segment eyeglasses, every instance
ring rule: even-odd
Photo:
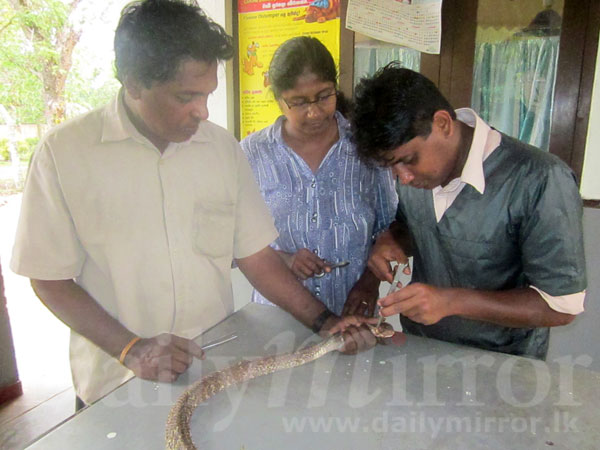
[[[283,102],[286,104],[289,109],[298,110],[308,110],[309,105],[314,104],[320,107],[320,108],[324,106],[328,103],[333,100],[337,93],[337,91],[318,96],[313,100],[303,99],[289,100],[289,101],[282,97]]]

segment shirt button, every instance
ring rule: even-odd
[[[311,184],[311,187],[314,188],[316,187],[316,183],[314,180]]]
[[[320,292],[315,292],[315,296],[320,297]]]

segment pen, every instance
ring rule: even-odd
[[[237,338],[237,336],[234,332],[230,334],[226,335],[211,341],[202,346],[202,350],[206,350],[220,345],[233,340]]]

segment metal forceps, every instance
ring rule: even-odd
[[[220,345],[233,340],[237,338],[237,336],[234,332],[229,334],[221,337],[208,342],[200,347],[203,351]]]
[[[397,285],[405,269],[410,266],[408,261],[407,263],[403,265],[399,264],[395,267],[395,273],[392,282],[388,291],[387,295],[391,294],[399,289]],[[383,316],[379,315],[379,319],[376,326],[379,327],[384,320]],[[396,331],[402,331],[402,327],[400,324],[400,329]],[[378,314],[380,308],[378,308]]]
[[[350,261],[343,261],[330,265],[330,267],[332,271],[337,268],[342,268],[348,266],[350,263]],[[313,276],[316,278],[320,278],[326,275],[328,273],[324,271],[322,272]]]

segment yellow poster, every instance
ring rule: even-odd
[[[290,0],[279,2],[243,0],[238,0],[240,91],[240,130],[241,138],[272,124],[280,114],[279,107],[269,87],[268,69],[272,56],[279,45],[295,36],[309,35],[318,38],[330,51],[339,68],[340,29],[339,8],[339,0]]]

